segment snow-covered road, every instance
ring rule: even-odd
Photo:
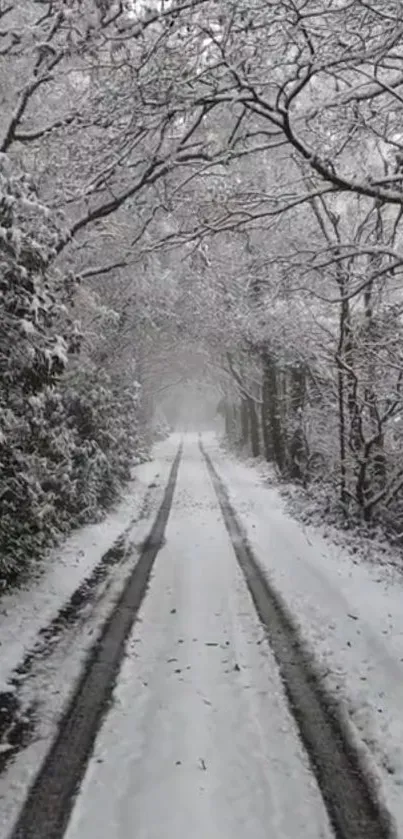
[[[123,505],[121,561],[111,566],[92,604],[91,597],[77,625],[59,622],[55,648],[44,656],[30,654],[64,608],[66,580],[75,598],[81,569],[99,569],[120,541],[120,512],[91,529],[91,552],[86,561],[87,527],[74,535],[51,570],[24,592],[15,592],[0,622],[5,628],[5,673],[23,652],[31,665],[19,680],[8,681],[22,707],[37,707],[31,739],[20,747],[2,779],[0,833],[10,839],[155,839],[208,838],[300,839],[390,839],[403,836],[402,780],[403,776],[403,584],[391,567],[368,564],[322,537],[320,529],[304,527],[288,516],[277,489],[263,481],[258,465],[242,463],[220,449],[216,437],[204,434],[202,450],[197,435],[185,435],[181,461],[179,435],[156,446],[154,463],[141,467]],[[41,625],[37,602],[48,602],[48,622]],[[398,831],[391,828],[384,810],[392,814]],[[99,730],[100,713],[108,709]],[[42,766],[33,786],[35,767]],[[74,564],[72,582],[67,571]],[[59,723],[59,733],[49,749]]]
[[[67,839],[178,839],[185,836],[194,839],[268,839],[330,839],[332,834],[321,797],[288,707],[278,671],[233,552],[211,482],[195,439],[186,439],[176,491],[166,533],[166,542],[156,561],[150,587],[129,640],[111,708],[99,733],[66,834]]]
[[[399,837],[403,837],[403,577],[395,568],[380,561],[370,563],[324,537],[325,529],[302,525],[287,514],[284,503],[275,486],[263,482],[257,466],[242,463],[221,451],[215,438],[210,436],[206,442],[219,474],[227,487],[230,501],[237,513],[254,554],[274,588],[282,597],[321,670],[323,684],[332,695],[336,696],[348,720],[353,734],[364,749],[364,759],[377,779],[381,792],[397,823]],[[401,555],[396,554],[396,562],[401,565]]]

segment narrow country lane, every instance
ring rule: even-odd
[[[0,839],[403,839],[403,158],[403,0],[0,0]]]
[[[99,733],[66,834],[67,839],[150,839],[228,839],[249,837],[253,839],[329,839],[333,836],[319,790],[298,736],[296,725],[288,709],[281,680],[228,537],[213,487],[195,437],[186,439],[174,499],[162,549],[157,558],[150,586],[131,635],[110,710]]]

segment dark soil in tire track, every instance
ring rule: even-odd
[[[10,839],[59,839],[63,837],[77,791],[85,770],[94,740],[111,696],[124,652],[125,642],[130,632],[147,588],[154,561],[163,543],[164,534],[173,498],[182,451],[180,447],[173,463],[162,503],[150,533],[143,545],[138,561],[112,614],[105,624],[100,638],[92,650],[82,676],[61,722],[58,734],[29,792]]]
[[[29,745],[34,735],[36,722],[36,708],[32,705],[23,709],[16,690],[7,690],[0,692],[0,743],[2,747],[0,754],[0,775],[7,767],[11,761],[15,758],[16,754]]]
[[[36,662],[51,655],[67,630],[82,621],[86,612],[86,607],[97,599],[101,584],[107,579],[113,567],[126,561],[133,552],[133,545],[126,540],[134,524],[149,515],[152,491],[159,485],[153,482],[148,487],[139,513],[104,555],[89,575],[80,584],[52,620],[39,630],[36,643],[24,656],[9,679],[10,689],[0,692],[0,745],[8,747],[0,750],[0,776],[21,750],[28,746],[35,734],[37,710],[34,705],[25,706],[19,694],[21,684],[34,670]]]
[[[250,591],[260,619],[268,634],[268,639],[278,664],[289,703],[325,803],[337,839],[397,839],[391,818],[378,800],[376,790],[354,745],[350,740],[335,700],[325,692],[316,671],[312,656],[306,649],[287,607],[270,583],[254,556],[238,518],[230,503],[226,489],[216,471],[212,461],[200,441],[200,448],[205,460],[234,550]]]
[[[34,705],[25,706],[20,697],[21,686],[26,679],[31,676],[38,660],[43,660],[51,655],[66,632],[79,622],[87,605],[96,599],[100,584],[106,579],[112,567],[124,561],[131,552],[132,546],[127,544],[123,533],[105,554],[91,573],[77,588],[51,621],[39,630],[36,643],[25,655],[14,671],[9,680],[10,690],[0,692],[0,742],[2,746],[6,745],[8,749],[0,751],[0,775],[21,750],[27,747],[34,737],[37,719],[36,709]]]

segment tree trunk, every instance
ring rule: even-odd
[[[308,446],[303,427],[302,419],[306,393],[306,370],[304,365],[300,363],[295,363],[290,370],[290,396],[289,405],[291,416],[291,426],[292,434],[288,450],[289,460],[290,477],[294,480],[300,480],[305,483],[307,478]]]
[[[338,282],[341,299],[339,323],[339,340],[336,358],[338,373],[338,412],[340,472],[340,498],[346,517],[349,497],[347,490],[348,471],[347,456],[347,448],[349,448],[355,458],[359,457],[363,445],[361,413],[358,401],[358,380],[354,369],[355,363],[354,340],[351,320],[350,303],[347,297],[348,287],[348,280],[341,270],[338,275]]]
[[[260,446],[259,425],[256,404],[253,399],[247,396],[247,400],[249,415],[249,425],[251,445],[252,453],[253,457],[258,457],[260,454]]]
[[[279,397],[277,372],[274,360],[270,353],[265,353],[263,357],[263,370],[264,386],[267,404],[267,415],[269,422],[272,453],[276,464],[282,473],[286,465],[286,456],[284,438],[281,425],[281,409]]]
[[[376,337],[374,333],[373,292],[373,284],[371,281],[364,290],[364,305],[366,325],[366,333],[368,365],[367,378],[368,386],[365,393],[365,401],[368,408],[373,433],[377,435],[377,441],[372,450],[370,475],[373,488],[376,493],[385,488],[387,478],[386,459],[384,449],[384,434],[379,425],[379,416],[378,401],[375,386],[377,380],[376,359]],[[370,260],[371,269],[375,274],[375,269],[380,267],[380,259],[377,255]]]
[[[304,364],[300,363],[296,363],[291,367],[290,374],[290,382],[291,386],[290,391],[291,412],[294,417],[298,415],[304,408],[306,393],[306,369]]]
[[[249,419],[248,405],[245,397],[242,397],[241,400],[240,412],[241,422],[241,443],[244,447],[249,441],[249,428],[250,424]]]
[[[226,401],[225,402],[223,407],[224,411],[225,433],[227,438],[230,440],[232,436],[233,424],[233,416],[230,403]]]
[[[339,342],[336,356],[337,370],[338,417],[339,454],[340,464],[340,501],[342,505],[344,513],[347,517],[347,506],[348,502],[347,487],[346,436],[345,395],[345,371],[342,363],[342,359],[344,351],[344,333],[345,309],[345,301],[343,301],[340,308],[339,331]]]
[[[358,456],[363,444],[361,408],[358,399],[358,379],[355,369],[355,362],[354,339],[349,307],[348,301],[343,301],[343,316],[344,320],[343,329],[343,357],[346,365],[345,374],[347,398],[347,406],[350,426],[349,433],[349,442],[351,450]]]
[[[266,365],[263,360],[262,396],[261,418],[264,453],[266,461],[272,462],[274,458],[274,454],[269,417],[270,407],[270,381],[266,371]]]

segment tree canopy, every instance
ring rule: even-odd
[[[388,528],[398,540],[403,522],[402,399],[402,252],[403,172],[402,95],[403,11],[399,0],[137,0],[0,0],[0,373],[0,573],[6,581],[17,579],[35,557],[71,527],[101,514],[117,495],[135,460],[146,456],[161,415],[155,408],[187,380],[212,387],[230,441],[272,461],[280,475],[310,486],[336,516]]]

